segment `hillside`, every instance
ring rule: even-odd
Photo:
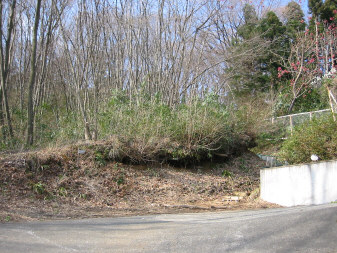
[[[111,161],[107,162],[97,159],[89,150],[84,154],[77,154],[77,149],[73,145],[63,148],[8,155],[2,155],[0,163],[0,220],[5,221],[76,218],[93,217],[104,217],[158,213],[194,212],[203,211],[228,210],[272,207],[273,205],[258,200],[259,170],[265,163],[252,153],[247,152],[238,157],[233,157],[222,163],[207,163],[200,166],[191,166],[187,168],[179,168],[160,164],[148,166],[123,164]]]

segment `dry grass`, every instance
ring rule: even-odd
[[[78,146],[69,146],[61,149],[11,155],[0,161],[0,172],[2,176],[0,180],[0,217],[1,221],[16,220],[49,219],[73,217],[74,218],[128,215],[136,214],[184,212],[224,210],[256,208],[264,208],[274,206],[263,202],[258,199],[259,176],[259,169],[263,162],[251,153],[247,153],[224,164],[213,165],[209,164],[200,167],[184,168],[175,168],[168,166],[155,165],[149,166],[133,166],[115,162],[109,162],[105,164],[95,158],[95,151],[90,149],[86,153],[81,155],[77,154]],[[233,195],[240,200],[232,199]]]

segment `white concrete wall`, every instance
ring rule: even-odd
[[[329,161],[325,162],[321,162],[306,164],[260,169],[261,191],[261,198],[266,201],[284,206],[308,205],[329,203],[337,200],[337,161]]]

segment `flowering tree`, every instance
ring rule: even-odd
[[[288,111],[289,114],[293,109],[295,102],[301,97],[305,98],[312,90],[316,85],[316,87],[320,85],[322,78],[330,81],[324,82],[326,88],[331,96],[330,103],[335,99],[334,90],[336,87],[335,73],[337,65],[337,30],[334,16],[328,20],[324,20],[322,23],[317,21],[317,27],[321,29],[316,40],[316,33],[308,30],[302,33],[299,33],[296,40],[291,47],[290,55],[283,63],[283,67],[278,67],[278,77],[282,80],[286,82],[290,91],[291,101]],[[332,13],[337,14],[337,9]]]

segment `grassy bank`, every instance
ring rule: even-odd
[[[89,116],[90,128],[98,133],[98,141],[103,145],[95,145],[96,159],[136,163],[176,161],[180,163],[196,162],[213,158],[218,155],[225,157],[245,150],[253,144],[254,134],[250,129],[252,124],[247,119],[246,111],[229,107],[219,102],[217,97],[211,94],[202,99],[195,99],[187,103],[181,103],[175,106],[169,106],[163,103],[159,96],[154,98],[149,98],[145,95],[138,95],[131,100],[122,92],[115,91],[109,101],[103,102],[104,106],[97,108],[96,113],[93,107]],[[74,144],[84,139],[84,126],[82,117],[72,111],[45,105],[43,117],[36,119],[36,148],[52,146],[61,146],[69,143]],[[22,143],[18,140],[15,148],[22,147]],[[16,132],[18,136],[24,131],[18,128]],[[4,150],[10,146],[2,144]]]

